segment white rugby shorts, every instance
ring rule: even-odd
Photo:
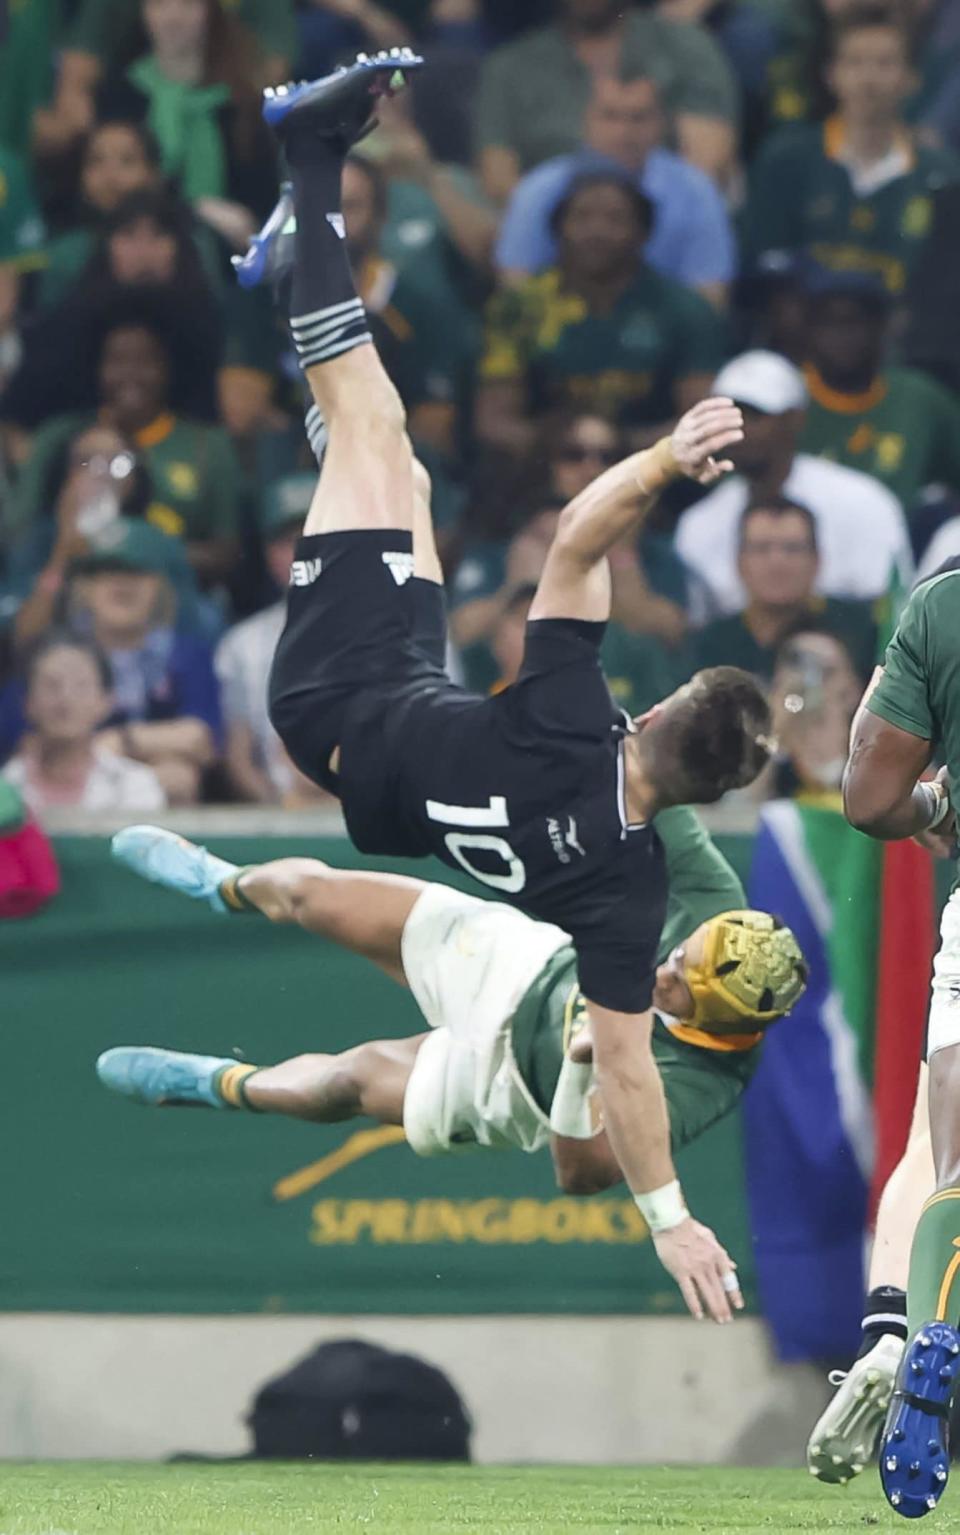
[[[420,1048],[405,1093],[403,1115],[405,1134],[414,1151],[425,1157],[472,1145],[534,1151],[547,1143],[551,1125],[522,1080],[512,1053],[511,1020],[516,1007],[553,954],[571,941],[560,928],[533,920],[511,907],[473,897],[440,885],[428,885],[410,914],[401,939],[402,962],[409,986],[432,1032]]]
[[[934,963],[927,1050],[928,1059],[938,1050],[960,1043],[960,888],[950,894],[941,919],[941,944]]]

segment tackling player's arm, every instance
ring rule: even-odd
[[[720,398],[703,401],[681,417],[672,436],[606,470],[563,510],[530,613],[530,619],[566,618],[590,621],[606,621],[610,611],[610,582],[606,555],[620,539],[638,530],[662,491],[679,478],[688,477],[708,486],[733,468],[732,462],[714,457],[743,438],[742,415],[732,401]]]
[[[852,826],[881,841],[920,836],[928,846],[940,851],[952,841],[955,821],[942,773],[934,783],[918,781],[930,762],[936,730],[929,699],[930,655],[937,628],[929,623],[929,601],[938,594],[930,584],[918,588],[908,601],[887,651],[884,667],[876,670],[852,723],[849,756],[843,779],[843,809]]]
[[[692,1314],[700,1320],[706,1311],[719,1322],[732,1320],[731,1303],[739,1309],[743,1304],[735,1278],[735,1265],[711,1231],[694,1220],[685,1208],[670,1151],[670,1128],[662,1080],[651,1049],[653,1012],[632,1015],[611,1010],[586,1000],[592,1035],[594,1068],[607,1137],[612,1152],[650,1229],[659,1259],[675,1279]]]

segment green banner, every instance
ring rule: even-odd
[[[55,843],[63,874],[63,895],[36,919],[0,924],[4,1180],[0,1309],[101,1312],[538,1313],[677,1312],[683,1305],[652,1253],[632,1201],[623,1189],[599,1198],[573,1199],[557,1193],[548,1156],[485,1152],[428,1160],[415,1158],[396,1131],[361,1124],[319,1127],[231,1112],[143,1109],[108,1095],[95,1080],[94,1059],[104,1048],[121,1043],[153,1043],[267,1063],[305,1051],[341,1049],[364,1040],[419,1032],[423,1025],[411,997],[363,962],[295,929],[276,928],[255,917],[221,918],[112,866],[105,840],[63,837]],[[738,1118],[733,1116],[680,1159],[691,1207],[717,1230],[753,1290]],[[295,853],[324,857],[341,866],[370,867],[344,840],[288,841],[243,838],[215,842],[214,851],[243,864]],[[741,873],[749,854],[749,838],[717,839]],[[445,871],[420,865],[414,872],[446,879]]]

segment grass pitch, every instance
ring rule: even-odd
[[[846,1489],[823,1488],[804,1472],[788,1470],[587,1468],[425,1468],[421,1466],[244,1464],[167,1466],[121,1463],[8,1464],[0,1468],[0,1535],[293,1535],[356,1530],[378,1535],[555,1535],[616,1535],[648,1530],[669,1531],[677,1535],[740,1535],[744,1532],[822,1531],[837,1535],[904,1530],[904,1522],[884,1505],[875,1473],[868,1472]],[[951,1511],[951,1494],[925,1527],[931,1535],[960,1530],[960,1494],[955,1489],[956,1511]]]

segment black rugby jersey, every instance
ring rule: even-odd
[[[528,623],[524,662],[517,683],[489,699],[468,692],[436,674],[406,685],[365,688],[348,708],[341,738],[339,789],[350,837],[362,852],[418,857],[432,855],[475,876],[491,894],[567,931],[576,946],[580,983],[586,998],[616,1011],[642,1012],[651,1004],[658,944],[666,910],[667,884],[663,851],[653,826],[626,824],[623,752],[627,721],[610,696],[598,659],[605,624],[553,619]]]

